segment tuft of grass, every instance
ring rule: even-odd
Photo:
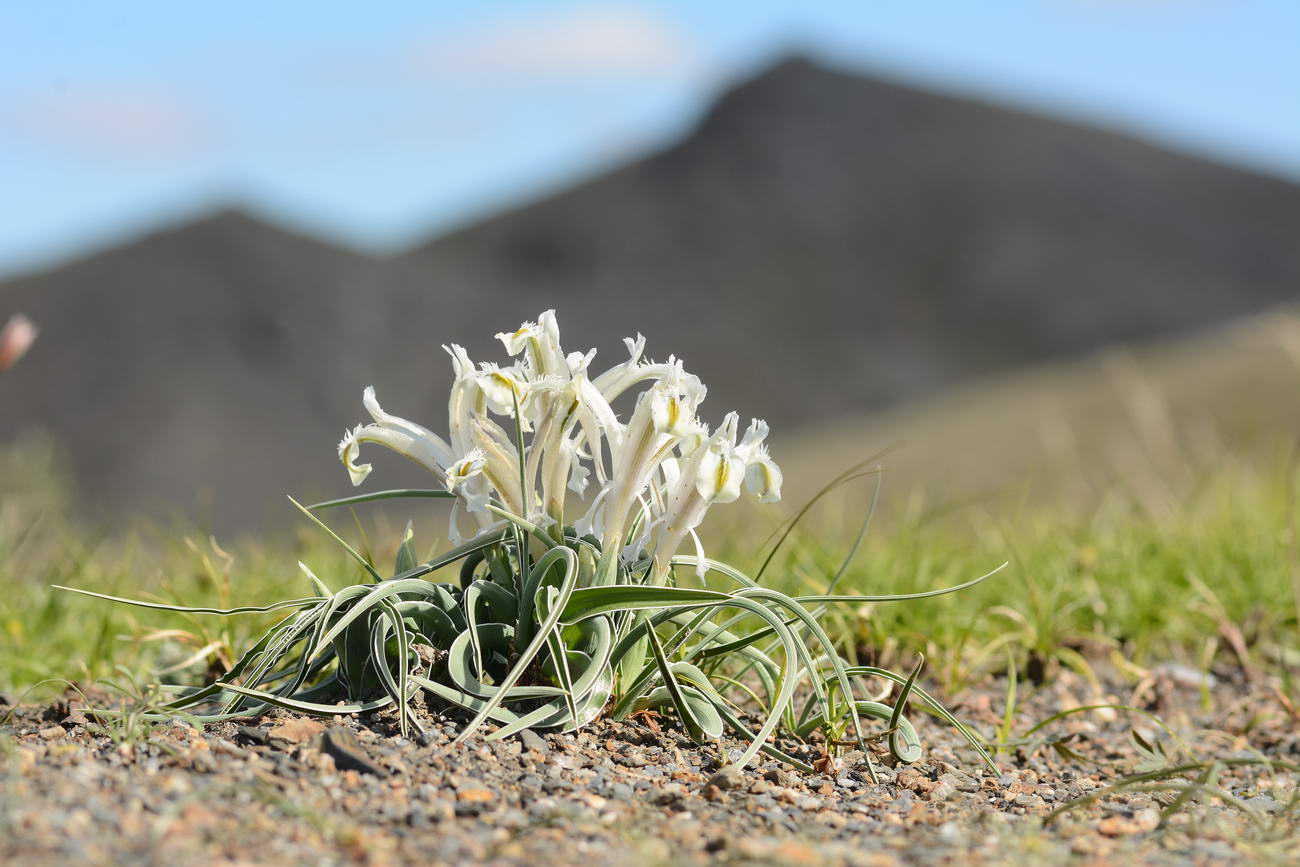
[[[1300,772],[1300,765],[1280,760],[1262,757],[1228,758],[1190,758],[1181,762],[1169,761],[1162,753],[1157,767],[1122,776],[1114,782],[1064,804],[1054,810],[1043,819],[1047,825],[1071,811],[1088,806],[1117,793],[1159,793],[1171,796],[1161,811],[1159,827],[1164,828],[1172,819],[1191,804],[1217,801],[1246,818],[1252,841],[1265,843],[1294,838],[1298,818],[1297,809],[1300,805],[1300,797],[1293,791],[1286,804],[1272,816],[1262,814],[1245,801],[1219,785],[1219,778],[1225,769],[1233,767],[1257,767],[1270,774]]]
[[[927,653],[950,692],[1005,670],[1009,653],[1021,680],[1040,683],[1064,666],[1093,680],[1091,665],[1100,660],[1126,671],[1174,660],[1197,669],[1250,667],[1278,674],[1294,704],[1300,656],[1288,650],[1300,645],[1300,561],[1296,553],[1296,465],[1283,456],[1257,462],[1223,460],[1203,470],[1168,509],[1154,514],[1118,490],[1088,514],[1044,507],[1007,512],[970,506],[948,512],[915,498],[896,505],[885,491],[885,532],[869,537],[840,581],[847,591],[864,593],[879,589],[899,593],[960,582],[976,560],[1010,561],[1001,576],[955,596],[923,600],[907,606],[864,605],[830,613],[827,627],[847,651],[892,666],[918,651]],[[769,569],[770,579],[791,592],[813,593],[826,586],[851,535],[837,545],[797,532],[780,562]],[[822,525],[833,523],[843,504],[832,503]]]

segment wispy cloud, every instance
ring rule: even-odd
[[[691,73],[703,62],[695,43],[669,20],[646,9],[622,5],[588,5],[546,14],[499,16],[466,33],[444,35],[420,45],[411,58],[408,70],[428,76],[476,78],[487,83],[500,79],[614,76],[658,77]]]
[[[212,145],[213,129],[206,115],[191,103],[165,89],[148,87],[100,87],[93,89],[70,89],[33,94],[0,109],[0,131],[43,146],[63,150],[81,158],[150,162],[188,158],[206,150]]]

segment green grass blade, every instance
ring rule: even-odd
[[[308,510],[312,511],[390,499],[411,498],[454,499],[456,495],[445,490],[431,489],[392,489],[346,497],[322,502],[304,507]]]
[[[793,597],[802,604],[823,603],[869,603],[903,601],[935,597],[950,594],[976,586],[1006,568],[1010,563],[1005,562],[990,571],[976,578],[961,584],[939,589],[906,594],[864,595],[816,595]]]
[[[383,580],[372,564],[308,509],[292,497],[288,497],[289,501],[320,528],[324,531],[370,574],[376,583]]]

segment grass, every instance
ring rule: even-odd
[[[839,593],[914,593],[961,583],[1008,559],[1008,570],[959,594],[900,604],[878,603],[829,607],[822,621],[853,662],[910,668],[917,651],[931,659],[926,677],[950,693],[1012,663],[1026,679],[1040,680],[1062,665],[1083,670],[1100,658],[1124,669],[1175,660],[1199,669],[1214,665],[1254,665],[1280,673],[1292,701],[1300,701],[1300,686],[1294,678],[1300,586],[1295,534],[1297,481],[1293,461],[1221,462],[1185,488],[1174,509],[1150,515],[1135,500],[1116,494],[1090,514],[1070,518],[1042,510],[1011,513],[973,507],[946,512],[884,492],[880,517],[840,582]],[[54,583],[110,594],[197,605],[264,604],[304,594],[299,559],[334,588],[367,580],[364,568],[308,527],[268,539],[223,543],[191,530],[144,525],[115,537],[70,524],[58,483],[30,454],[21,461],[29,478],[4,500],[0,531],[0,687],[13,693],[54,677],[89,681],[114,676],[121,665],[141,676],[169,669],[192,678],[227,668],[241,650],[282,614],[223,619],[120,607],[49,590]],[[767,568],[764,581],[798,596],[824,592],[850,541],[847,531],[830,540],[796,530]],[[710,538],[729,541],[709,553],[755,571],[761,561],[757,544],[775,520],[747,515],[712,530]],[[344,533],[374,562],[393,562],[401,534],[381,521]],[[866,509],[848,499],[823,504],[808,526],[834,525],[839,514]],[[426,539],[439,536],[440,507],[430,505],[417,527]],[[51,683],[35,693],[48,695],[60,688]]]
[[[1199,476],[1179,497],[1174,508],[1155,516],[1118,492],[1088,514],[1077,516],[1040,508],[996,512],[974,506],[944,514],[918,500],[907,505],[864,548],[843,585],[857,592],[907,592],[955,583],[989,563],[1008,559],[1011,567],[995,579],[958,594],[904,606],[872,605],[838,615],[838,632],[888,662],[921,649],[937,662],[951,689],[987,672],[1005,670],[1009,652],[1022,674],[1036,680],[1058,665],[1080,667],[1099,656],[1123,666],[1178,661],[1200,668],[1212,662],[1241,664],[1232,636],[1240,634],[1252,664],[1279,663],[1296,641],[1300,602],[1294,533],[1296,478],[1293,462],[1285,459],[1251,463],[1221,463]],[[838,554],[806,537],[788,555],[781,569],[791,581],[815,588]]]

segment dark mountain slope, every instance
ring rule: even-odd
[[[365,385],[366,368],[351,361],[375,329],[361,320],[372,308],[363,302],[374,273],[366,259],[276,229],[235,212],[225,212],[52,271],[0,286],[0,308],[25,311],[41,325],[42,335],[27,358],[0,380],[0,439],[34,426],[53,432],[71,461],[80,490],[96,505],[111,509],[193,507],[204,487],[217,493],[218,524],[252,526],[271,508],[283,513],[283,494],[305,479],[307,467],[334,469],[328,447],[354,413],[352,395]]]
[[[686,142],[585,186],[428,245],[401,260],[396,282],[404,305],[417,310],[433,299],[459,298],[445,321],[470,335],[549,306],[560,308],[571,328],[586,333],[642,331],[694,364],[715,387],[715,399],[789,423],[884,405],[978,373],[1116,342],[1206,326],[1300,293],[1300,187],[1168,152],[1129,138],[849,75],[794,59],[725,95]]]

